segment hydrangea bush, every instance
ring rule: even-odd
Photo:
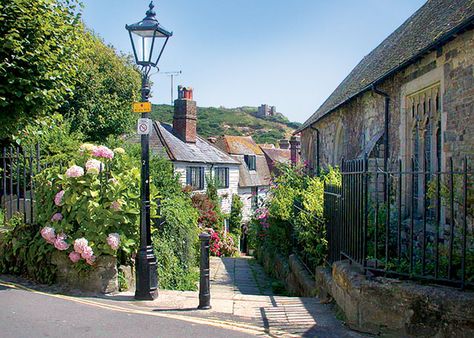
[[[132,165],[132,161],[121,147],[113,150],[103,146],[84,143],[72,157],[67,167],[54,166],[44,170],[36,177],[37,223],[41,225],[40,233],[45,241],[67,255],[72,262],[80,267],[85,265],[94,266],[96,259],[102,255],[119,256],[126,263],[130,263],[132,255],[136,252],[139,236],[140,194],[140,170]],[[151,217],[156,217],[156,206],[157,192],[151,184]]]

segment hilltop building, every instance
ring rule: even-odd
[[[403,167],[432,172],[446,170],[449,158],[453,157],[456,166],[464,156],[472,156],[474,140],[474,4],[471,0],[430,0],[364,58],[359,63],[329,97],[301,127],[302,156],[315,171],[320,166],[341,164],[341,159],[353,159],[367,154],[374,159],[390,158],[389,164],[401,159]]]
[[[236,160],[201,137],[196,133],[197,115],[196,103],[193,99],[193,88],[178,86],[178,98],[174,103],[174,110],[173,125],[158,122],[154,122],[152,134],[150,136],[150,151],[165,157],[172,161],[176,173],[180,174],[180,179],[183,186],[190,186],[196,193],[204,193],[207,186],[206,178],[211,176],[218,179],[219,185],[218,194],[221,199],[221,208],[224,213],[230,213],[232,194],[237,194],[239,189],[239,172],[240,162]]]
[[[270,182],[270,172],[263,152],[259,146],[255,143],[251,136],[227,136],[218,137],[216,144],[217,146],[241,164],[239,168],[239,173],[238,194],[241,198],[244,204],[243,213],[243,218],[244,222],[249,221],[253,210],[258,207],[259,203],[266,198]]]
[[[259,107],[258,108],[257,115],[255,116],[260,117],[274,116],[277,114],[276,107],[274,106],[270,106],[266,104],[263,104]]]

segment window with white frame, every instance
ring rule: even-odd
[[[204,188],[204,167],[196,166],[191,166],[186,168],[186,184],[192,187],[193,190],[203,190]]]
[[[244,160],[249,170],[256,170],[256,155],[244,155]]]
[[[214,175],[216,182],[218,190],[219,189],[229,188],[229,168],[227,167],[218,167],[214,169]]]

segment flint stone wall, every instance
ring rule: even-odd
[[[88,292],[99,293],[113,293],[119,291],[117,261],[115,257],[111,256],[101,256],[97,258],[95,268],[88,271],[79,271],[73,267],[73,264],[64,252],[56,251],[52,255],[51,263],[57,267],[57,274],[56,279],[57,283],[66,286],[70,288]]]
[[[316,277],[320,297],[327,300],[331,295],[346,316],[346,323],[352,328],[361,331],[392,336],[433,337],[474,337],[474,293],[453,288],[440,286],[422,285],[412,282],[379,277],[370,279],[365,276],[360,269],[346,261],[340,261],[333,264],[332,270],[328,268],[321,268],[317,270]]]

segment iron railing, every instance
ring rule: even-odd
[[[14,214],[18,213],[22,214],[25,223],[33,224],[34,220],[34,175],[41,171],[40,154],[40,150],[39,145],[30,149],[26,150],[17,146],[3,147],[0,152],[0,207],[3,211],[5,220],[9,220]]]
[[[444,284],[455,285],[461,287],[474,286],[474,193],[472,186],[474,172],[468,169],[467,157],[457,163],[449,158],[446,170],[429,170],[429,164],[425,160],[421,171],[414,160],[404,167],[401,161],[397,161],[395,170],[384,171],[372,162],[376,159],[367,158],[341,162],[342,186],[326,185],[324,207],[329,247],[328,262],[346,259],[360,265],[368,272],[403,278],[419,279]]]

